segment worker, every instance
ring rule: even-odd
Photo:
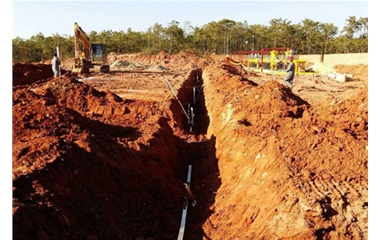
[[[54,77],[56,77],[60,76],[60,62],[59,58],[58,58],[56,53],[55,53],[53,58],[52,61],[52,68],[54,75]]]
[[[293,55],[289,56],[289,60],[290,62],[286,70],[285,71],[287,72],[286,76],[284,80],[286,86],[291,87],[293,83],[293,81],[295,74],[295,65],[293,61],[293,56],[291,56]]]

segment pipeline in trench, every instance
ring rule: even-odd
[[[184,186],[184,209],[186,208],[187,214],[182,214],[182,225],[179,231],[178,239],[202,239],[204,236],[202,226],[213,212],[209,208],[214,204],[217,189],[220,187],[221,183],[219,176],[218,159],[216,158],[215,137],[213,136],[209,139],[205,138],[210,121],[205,103],[203,91],[204,86],[200,70],[190,77],[178,91],[178,95],[174,94],[178,103],[173,103],[173,109],[177,107],[182,109],[182,114],[178,114],[178,110],[171,110],[177,113],[175,117],[178,124],[183,130],[188,137],[179,148],[179,160],[181,163],[181,176],[183,176]],[[189,177],[188,175],[191,168],[191,184],[188,183]],[[183,226],[183,215],[187,217]],[[190,191],[185,188],[190,187]]]

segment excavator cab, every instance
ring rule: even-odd
[[[107,56],[106,49],[104,44],[98,43],[100,44],[91,44],[91,60],[93,64],[94,70],[97,72],[109,72],[110,70],[109,65],[104,63],[107,63]]]
[[[91,52],[92,62],[97,63],[101,63],[106,62],[106,54],[105,45],[103,44],[91,44]]]

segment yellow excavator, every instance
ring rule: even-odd
[[[71,72],[82,73],[87,73],[91,71],[98,72],[110,72],[110,67],[108,63],[107,58],[106,48],[104,44],[98,43],[90,43],[90,40],[87,34],[82,29],[75,21],[74,26],[75,55],[73,68]],[[80,46],[80,40],[83,44],[83,51],[81,51]]]

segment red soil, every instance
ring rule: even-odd
[[[258,73],[246,73],[241,69],[228,65],[216,55],[203,59],[188,51],[174,55],[160,54],[152,56],[140,54],[113,56],[113,60],[126,61],[152,67],[159,65],[168,70],[162,71],[130,72],[114,71],[108,74],[95,74],[80,76],[71,73],[68,64],[61,77],[53,79],[50,64],[13,64],[13,137],[12,141],[13,215],[13,239],[177,239],[184,197],[189,197],[184,188],[188,164],[193,166],[191,188],[198,204],[189,207],[184,239],[368,239],[368,66],[336,66],[339,72],[349,71],[355,75],[354,80],[343,83],[324,77],[296,76],[292,90],[282,85],[283,76]],[[195,110],[194,125],[191,130],[186,116],[189,105]],[[165,78],[171,83],[177,99],[166,83]]]

